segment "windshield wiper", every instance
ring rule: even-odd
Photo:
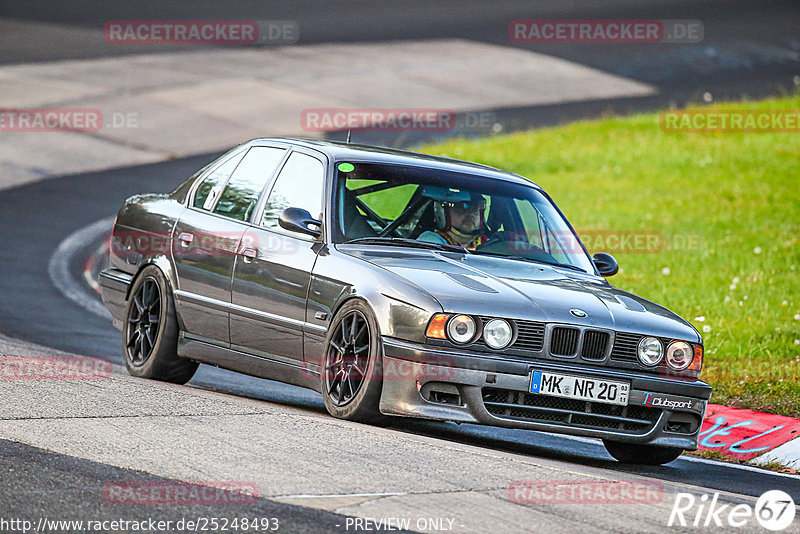
[[[457,245],[446,244],[416,240],[408,238],[390,237],[373,236],[371,237],[363,237],[354,239],[344,242],[346,244],[355,244],[359,243],[372,244],[391,245],[409,247],[425,248],[439,250],[450,251],[464,253],[472,253],[465,248]]]
[[[473,253],[480,255],[487,255],[528,262],[538,263],[561,267],[569,269],[586,274],[592,274],[577,266],[569,264],[565,264],[557,262],[531,258],[523,256],[513,256],[495,253],[476,251]]]

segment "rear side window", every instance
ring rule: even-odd
[[[285,149],[266,147],[253,147],[247,153],[242,161],[233,172],[214,209],[214,213],[242,221],[248,221],[263,189],[285,155]]]
[[[280,173],[271,192],[262,218],[261,225],[267,228],[278,228],[278,219],[283,210],[290,207],[306,209],[314,218],[318,218],[322,211],[322,197],[324,178],[324,165],[320,160],[299,152],[293,152],[289,158]]]
[[[226,182],[231,174],[242,159],[246,151],[243,150],[232,156],[220,165],[216,166],[207,176],[198,187],[195,193],[192,205],[194,207],[209,210],[213,207]]]

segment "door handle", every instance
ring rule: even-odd
[[[242,250],[240,254],[241,254],[245,263],[251,263],[256,257],[256,251],[250,248],[246,248]]]
[[[179,235],[179,240],[181,244],[182,247],[187,248],[190,246],[193,241],[193,234],[186,232],[184,232]]]

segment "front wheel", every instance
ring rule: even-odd
[[[132,376],[183,384],[190,380],[198,367],[197,363],[177,356],[178,327],[172,292],[161,270],[154,265],[144,268],[134,283],[126,306],[125,319],[123,326],[123,351],[126,367]]]
[[[603,440],[604,445],[609,453],[617,460],[622,463],[630,464],[649,465],[660,465],[668,463],[676,459],[683,453],[683,449],[678,448],[618,442],[607,440]]]
[[[366,304],[358,300],[351,300],[344,304],[334,317],[326,340],[325,355],[321,372],[321,387],[325,406],[329,413],[335,417],[348,420],[372,423],[379,422],[383,419],[378,409],[382,385],[382,351],[377,324],[371,311]]]

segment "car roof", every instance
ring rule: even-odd
[[[317,150],[326,154],[334,161],[364,162],[418,166],[447,171],[477,174],[487,178],[503,180],[542,189],[537,184],[525,177],[489,166],[460,160],[410,151],[367,145],[353,144],[327,140],[300,138],[289,138],[276,137],[254,139],[248,144],[256,144],[260,142],[276,142],[299,146]]]

